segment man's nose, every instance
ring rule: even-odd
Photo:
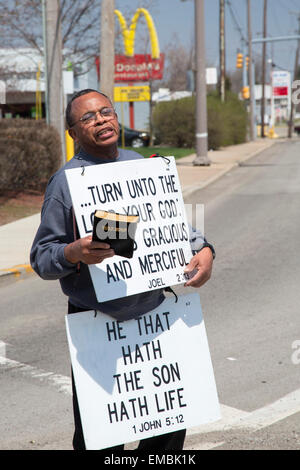
[[[95,122],[95,124],[99,123],[103,123],[101,122],[105,121],[105,117],[102,116],[101,111],[97,111],[95,114],[94,124]]]

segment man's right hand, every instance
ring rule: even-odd
[[[64,250],[65,257],[68,262],[75,264],[79,262],[82,262],[86,264],[96,264],[100,263],[105,259],[111,257],[115,255],[114,250],[110,248],[109,244],[101,242],[92,241],[92,236],[88,236],[77,240],[67,245]]]

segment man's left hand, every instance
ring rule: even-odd
[[[190,273],[195,270],[196,271],[193,277],[187,281],[184,285],[186,287],[193,287],[197,288],[202,286],[204,284],[210,279],[212,270],[213,261],[213,257],[212,252],[209,247],[205,247],[199,252],[193,256],[190,262],[186,267],[184,271],[186,273]]]

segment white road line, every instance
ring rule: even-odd
[[[191,435],[201,433],[206,433],[239,429],[248,429],[254,431],[267,427],[292,415],[300,412],[300,388],[274,402],[252,412],[247,412],[221,404],[221,411],[222,419],[216,422],[206,424],[188,429],[187,435]],[[18,369],[20,372],[40,381],[44,380],[61,392],[71,395],[72,393],[71,378],[66,376],[45,371],[23,363],[0,356],[0,366],[7,370]],[[221,443],[203,443],[203,447],[208,446],[211,448]]]
[[[72,390],[71,381],[70,377],[50,372],[46,372],[43,370],[36,368],[32,366],[28,365],[0,356],[0,367],[3,367],[8,370],[14,369],[18,369],[22,373],[35,379],[42,380],[46,380],[50,384],[55,386],[58,390],[60,392],[66,393],[70,395],[72,394]]]
[[[0,341],[0,356],[6,357],[6,343],[2,341]]]
[[[222,418],[215,422],[205,424],[195,427],[191,428],[187,431],[187,435],[191,435],[201,433],[206,433],[222,431],[226,428],[231,427],[234,423],[247,417],[250,413],[235,408],[220,404]]]
[[[300,412],[300,389],[297,389],[274,402],[261,408],[254,411],[246,416],[240,418],[232,427],[237,428],[243,428],[252,429],[253,431],[261,429],[271,425],[288,417],[299,412]]]
[[[252,412],[247,412],[223,405],[221,405],[221,413],[222,419],[213,423],[210,423],[189,429],[186,435],[192,435],[198,433],[206,433],[239,429],[245,429],[255,431],[262,429],[295,414],[300,412],[300,389],[297,389],[274,402]]]

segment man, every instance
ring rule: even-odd
[[[46,191],[41,217],[41,223],[31,249],[31,265],[42,279],[59,279],[63,291],[69,298],[68,313],[90,310],[98,310],[121,320],[132,319],[157,307],[164,299],[163,290],[159,289],[98,304],[87,265],[100,263],[105,259],[114,256],[114,252],[107,243],[92,241],[91,235],[79,239],[72,207],[72,203],[64,170],[92,165],[144,158],[135,152],[117,148],[119,129],[117,116],[110,100],[106,95],[94,90],[86,89],[73,96],[66,109],[66,119],[70,135],[81,148],[75,156],[50,179]],[[198,253],[194,255],[187,269],[192,271],[196,268],[197,272],[185,285],[199,287],[209,279],[211,274],[214,250],[198,232],[192,232],[193,248],[198,249]],[[140,442],[139,449],[150,450],[177,450],[183,448],[185,430],[143,440]],[[74,381],[72,376],[75,429],[73,441],[73,449],[85,449],[84,440]],[[118,446],[114,449],[120,450],[124,446]]]

